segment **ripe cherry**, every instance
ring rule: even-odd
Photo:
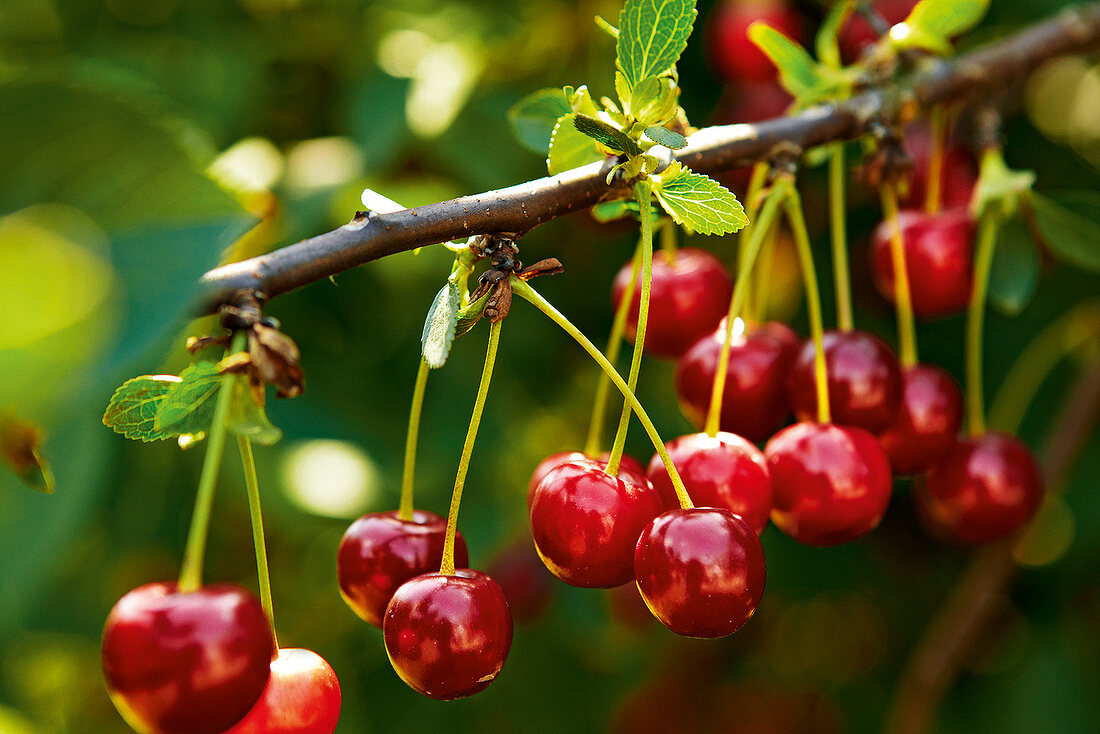
[[[802,543],[814,546],[834,546],[853,540],[876,528],[886,509],[892,492],[892,479],[887,459],[874,436],[858,427],[802,422],[785,428],[774,436],[765,447],[773,488],[772,520],[782,532]]]
[[[966,149],[946,140],[941,165],[940,192],[940,206],[946,209],[960,208],[964,209],[968,207],[978,176],[978,167],[972,154]],[[906,197],[901,202],[903,206],[921,208],[925,204],[932,147],[930,127],[927,123],[917,122],[906,126],[904,146],[913,163]]]
[[[568,460],[591,458],[582,452],[576,451],[561,451],[548,456],[540,462],[532,473],[528,486],[528,503],[536,486],[552,469]],[[628,470],[638,474],[645,474],[645,469],[639,460],[627,454],[623,454],[620,460],[621,469]],[[599,459],[605,466],[610,456],[610,451],[605,451],[600,454]]]
[[[529,539],[525,537],[519,541],[511,543],[500,551],[487,567],[488,574],[501,586],[515,622],[532,622],[542,616],[552,600],[555,584],[554,579],[542,562]]]
[[[678,358],[700,337],[715,327],[727,310],[732,288],[730,276],[720,261],[708,252],[692,248],[680,248],[671,259],[665,250],[654,252],[650,296],[650,306],[645,339],[645,350],[657,356]],[[617,307],[631,276],[632,264],[628,263],[617,273],[612,286],[612,302]],[[635,289],[632,303],[627,315],[626,332],[628,338],[633,339],[636,333],[641,291],[640,286]]]
[[[656,618],[672,631],[685,636],[711,638],[721,637],[735,632],[751,617],[760,602],[765,582],[765,564],[762,546],[756,534],[740,517],[725,509],[698,507],[671,510],[654,519],[640,536],[635,551],[635,574],[640,594]]]
[[[337,561],[338,580],[341,594],[350,607],[368,623],[380,628],[386,607],[395,590],[409,578],[440,569],[447,521],[434,513],[415,509],[411,520],[400,520],[397,511],[367,514],[353,522],[344,535],[338,548]],[[468,550],[461,533],[455,532],[455,565],[460,568],[468,565]]]
[[[102,664],[108,692],[123,717],[135,730],[157,734],[215,734],[235,725],[253,707],[267,684],[274,647],[270,626],[257,598],[242,589],[228,584],[212,585],[193,592],[179,592],[174,582],[148,583],[129,592],[114,605],[105,623],[102,644]]]
[[[387,608],[383,624],[383,638],[390,661],[399,676],[411,687],[422,694],[438,700],[451,700],[476,693],[489,685],[500,671],[510,650],[513,628],[507,601],[499,585],[485,573],[469,569],[458,569],[454,575],[426,574],[410,579],[396,591]]]
[[[740,436],[725,432],[718,432],[714,438],[705,433],[688,434],[669,441],[666,447],[692,501],[697,507],[713,507],[727,509],[740,517],[759,535],[768,523],[772,500],[772,489],[765,457],[756,446]],[[648,467],[647,476],[664,500],[666,509],[674,509],[679,507],[671,481],[660,456],[655,454]]]
[[[621,585],[633,579],[633,550],[642,529],[664,509],[661,496],[644,475],[622,470],[617,477],[606,473],[603,463],[590,459],[566,461],[551,471],[536,488],[529,501],[529,517],[535,546],[548,569],[563,582],[582,587],[609,587]]]
[[[917,316],[932,318],[962,312],[968,305],[973,285],[973,250],[974,226],[966,209],[958,208],[930,215],[922,211],[906,210],[899,213],[899,224],[902,235],[913,310]],[[895,302],[895,280],[891,249],[892,229],[889,222],[883,220],[874,231],[871,238],[872,271],[876,288],[888,301]]]
[[[944,458],[929,471],[926,482],[917,495],[922,511],[934,528],[949,537],[971,544],[990,542],[1006,536],[1021,527],[1037,511],[1043,490],[1040,475],[1033,456],[1027,446],[1014,436],[997,432],[987,432],[980,436],[960,439]]]
[[[713,71],[721,80],[728,82],[761,82],[775,79],[777,72],[775,66],[768,58],[747,36],[748,27],[755,21],[761,21],[799,42],[803,40],[803,29],[799,15],[782,0],[728,0],[719,3],[707,17],[705,31],[706,56]]]
[[[751,441],[760,441],[768,437],[790,412],[787,386],[788,376],[799,350],[799,339],[788,327],[777,322],[770,322],[749,328],[748,334],[740,334],[735,330],[727,363],[727,374],[720,415],[721,430],[743,436]],[[681,409],[690,422],[699,428],[703,427],[710,401],[714,377],[725,334],[725,320],[715,330],[698,340],[678,362],[675,380],[677,394]]]
[[[879,435],[879,441],[889,459],[894,474],[912,474],[924,471],[941,459],[954,446],[963,418],[963,397],[959,386],[953,377],[940,368],[932,365],[917,365],[902,371],[902,396],[898,412],[893,424]]]
[[[276,659],[270,662],[270,679],[259,700],[242,720],[224,734],[333,734],[339,719],[341,704],[341,692],[339,682],[333,670],[326,660],[313,651],[299,648],[280,648]]]
[[[823,339],[828,380],[828,391],[832,422],[837,424],[857,426],[873,433],[889,427],[895,418],[901,394],[901,375],[897,360],[889,346],[875,335],[861,330],[842,331],[826,330]],[[814,346],[812,341],[806,341],[791,371],[789,382],[791,404],[797,417],[805,422],[817,416],[817,398],[814,374]]]

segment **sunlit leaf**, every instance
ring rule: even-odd
[[[578,131],[572,123],[576,113],[569,113],[559,118],[553,132],[547,162],[548,172],[553,175],[605,158],[596,148],[592,139]]]
[[[243,375],[231,376],[234,392],[226,422],[227,429],[234,433],[247,437],[254,443],[267,446],[277,443],[282,437],[282,431],[270,422],[263,407],[258,405],[248,385],[247,377]]]
[[[154,421],[154,427],[161,431],[170,431],[174,434],[198,433],[207,430],[212,422],[216,396],[223,380],[216,363],[207,361],[199,361],[184,369],[181,373],[179,382],[172,384],[161,400]]]
[[[817,65],[807,51],[797,43],[779,31],[757,20],[749,26],[748,36],[768,57],[778,69],[781,84],[793,97],[800,98],[816,95],[818,91],[827,87],[828,83],[818,70]]]
[[[842,62],[838,40],[839,31],[851,14],[853,7],[853,0],[835,0],[832,4],[815,37],[815,52],[819,61],[830,68],[841,68]]]
[[[661,126],[651,125],[645,129],[646,135],[655,142],[666,147],[676,150],[686,147],[687,141],[684,136]]]
[[[459,310],[455,328],[455,337],[461,336],[469,332],[481,317],[485,309],[492,291],[488,291],[475,301],[471,302],[465,307]]]
[[[460,300],[459,288],[455,282],[449,282],[438,292],[428,312],[424,325],[422,336],[422,355],[429,368],[436,369],[442,367],[446,361],[455,337]]]
[[[989,7],[989,0],[920,0],[903,23],[913,32],[926,36],[946,40],[970,30],[983,18]]]
[[[617,64],[631,89],[646,77],[658,75],[674,65],[685,48],[697,13],[694,0],[627,0],[620,14],[617,42]]]
[[[181,382],[181,378],[173,375],[146,375],[129,379],[117,389],[111,398],[102,419],[103,423],[127,438],[146,442],[171,438],[178,433],[161,429],[156,426],[157,412],[171,388]]]
[[[573,119],[573,125],[580,132],[586,136],[595,140],[606,147],[613,150],[630,155],[639,155],[643,152],[636,142],[622,131],[596,118],[580,114],[576,114]]]
[[[678,163],[673,163],[660,177],[655,193],[662,206],[677,223],[704,234],[723,234],[735,232],[742,228],[748,221],[741,204],[733,193],[716,181],[706,176],[692,172]]]
[[[533,152],[544,154],[548,152],[551,137],[558,119],[573,110],[562,88],[549,88],[537,91],[523,98],[508,110],[508,120],[518,141]]]

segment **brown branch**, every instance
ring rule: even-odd
[[[595,164],[503,189],[393,213],[357,218],[340,228],[254,258],[213,269],[201,277],[200,313],[211,313],[232,300],[237,291],[251,291],[270,298],[381,257],[423,246],[478,234],[495,233],[522,234],[544,222],[612,198],[624,198],[630,194],[624,185],[609,187],[604,183],[609,163]],[[779,144],[802,149],[862,135],[869,121],[906,102],[925,108],[977,93],[1001,89],[1052,57],[1095,49],[1100,43],[1100,3],[1092,3],[1063,13],[980,50],[932,66],[911,76],[901,87],[866,92],[842,103],[812,108],[794,116],[774,119],[752,125],[716,126],[699,131],[676,157],[697,172],[710,173],[731,170],[770,156]]]

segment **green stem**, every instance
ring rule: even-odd
[[[471,419],[463,446],[449,510],[440,574],[445,575],[454,575],[455,570],[454,553],[455,535],[457,527],[457,520],[464,484],[483,411],[492,375],[499,341],[501,322],[490,323],[489,336],[485,360]]]
[[[419,426],[429,370],[427,362],[421,357],[414,388],[408,424],[404,460],[400,500],[398,515],[399,519],[409,521],[413,520],[414,506],[414,478]]]
[[[246,436],[238,435],[238,445],[244,470],[255,551],[261,605],[270,624],[275,650],[279,650],[273,612],[273,605],[269,573],[269,569],[262,515],[258,480],[251,442]]]
[[[616,370],[590,341],[570,321],[539,294],[527,283],[513,276],[511,280],[513,292],[531,303],[556,323],[580,344],[597,363],[628,402],[642,424],[669,475],[681,507],[686,509],[693,506],[681,479],[656,429],[639,401]]]
[[[800,196],[795,188],[791,186],[791,191],[785,202],[785,210],[796,247],[802,272],[812,339],[814,344],[814,368],[817,405],[817,418],[819,423],[831,423],[831,415],[828,396],[827,368],[823,346],[823,323],[820,296],[810,242],[803,214]]]
[[[207,448],[200,476],[196,499],[178,580],[178,590],[184,592],[196,591],[202,587],[202,569],[217,477],[224,449],[227,415],[233,399],[232,376],[222,376],[214,411],[207,437]],[[247,342],[247,331],[239,331],[234,334],[228,354],[244,351]]]
[[[736,273],[742,272],[749,254],[748,245],[756,226],[758,214],[762,206],[762,196],[770,167],[766,161],[758,161],[752,168],[749,184],[746,192],[744,205],[748,223],[740,232]],[[745,303],[749,308],[745,309],[746,320],[757,316],[751,309],[756,300],[755,296],[759,284],[747,280],[742,286],[746,290]]]
[[[966,330],[966,387],[968,406],[968,431],[971,436],[981,436],[985,431],[982,342],[983,336],[985,302],[987,297],[989,278],[999,224],[998,213],[989,208],[981,215],[975,259],[974,284],[970,300]]]
[[[834,275],[837,325],[839,330],[845,332],[850,331],[854,325],[852,305],[846,224],[846,201],[845,158],[844,143],[833,143],[829,164],[829,200],[832,254]]]
[[[678,237],[677,226],[671,218],[666,218],[658,228],[660,235],[660,248],[665,252],[669,263],[674,261],[678,248]]]
[[[937,104],[932,107],[930,121],[931,150],[928,167],[926,193],[924,205],[926,213],[933,215],[940,209],[943,162],[946,140],[946,114],[943,104]]]
[[[891,230],[890,245],[892,265],[895,283],[895,301],[899,346],[899,363],[904,368],[915,366],[918,362],[918,357],[913,307],[903,239],[898,213],[898,206],[895,186],[887,184],[881,188],[881,200],[883,212]]]
[[[750,312],[757,324],[766,322],[770,302],[771,284],[766,281],[773,276],[774,261],[780,227],[774,226],[769,228],[758,256],[758,263],[753,266],[753,302],[751,306],[751,312],[746,308],[744,320],[748,323],[747,316]]]

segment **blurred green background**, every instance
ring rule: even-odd
[[[614,46],[591,17],[617,18],[618,0],[397,0],[362,3],[349,0],[2,0],[0,15],[0,411],[40,425],[58,485],[54,496],[34,493],[0,469],[0,734],[128,731],[106,696],[99,667],[99,634],[110,606],[137,584],[176,577],[202,456],[167,443],[139,445],[114,434],[99,421],[113,389],[131,375],[180,371],[187,363],[184,336],[212,330],[212,321],[187,322],[196,277],[226,257],[245,257],[343,224],[367,186],[411,207],[543,176],[543,162],[513,141],[504,114],[515,101],[538,87],[587,82],[598,95],[611,93]],[[471,699],[443,704],[417,696],[392,673],[377,630],[364,624],[340,601],[335,579],[335,550],[347,523],[361,513],[396,508],[407,414],[424,313],[449,271],[450,252],[431,248],[387,258],[276,299],[268,308],[301,347],[309,387],[303,397],[268,405],[285,441],[257,451],[281,643],[317,650],[336,668],[345,694],[340,731],[638,731],[878,732],[907,655],[967,560],[967,551],[943,546],[922,531],[904,481],[881,528],[863,540],[827,551],[801,547],[770,528],[764,533],[769,585],[758,614],[738,635],[714,643],[682,639],[637,615],[633,599],[554,584],[552,607],[537,622],[517,626],[511,656],[495,684]],[[941,732],[1095,733],[1100,717],[1100,504],[1100,438],[1091,436],[1074,466],[1048,542],[1032,554],[939,717]],[[460,524],[478,568],[527,537],[524,496],[528,474],[543,455],[582,444],[596,377],[595,365],[532,309],[518,302],[504,328],[498,366],[467,484]],[[1077,58],[1049,66],[1024,90],[1007,126],[1007,162],[1038,171],[1038,190],[1097,189],[1100,157],[1100,70]],[[546,224],[522,240],[523,259],[561,258],[567,274],[539,282],[540,290],[600,344],[610,327],[609,282],[635,245],[633,229],[574,216]],[[447,366],[430,377],[419,451],[417,505],[444,514],[483,358],[484,327],[457,342]],[[989,314],[986,374],[991,395],[1041,327],[1100,290],[1097,276],[1047,262],[1030,303],[1017,317]],[[256,588],[243,479],[235,453],[226,453],[205,576]],[[867,193],[854,186],[851,224],[858,325],[893,339],[893,315],[869,285],[865,239],[877,216]],[[701,29],[713,3],[700,3],[700,22],[680,65],[685,107],[694,124],[706,124],[737,95],[707,70]],[[692,430],[676,407],[670,363],[648,360],[639,391],[666,439]],[[1020,433],[1035,448],[1041,447],[1060,404],[1093,345],[1047,379]],[[989,39],[1058,10],[1059,0],[997,0],[973,39]],[[918,327],[923,357],[961,375],[963,319],[958,317]],[[820,171],[810,171],[803,186],[822,268],[828,268]],[[805,333],[791,261],[780,258],[776,309]],[[653,453],[636,429],[627,448],[645,461]],[[824,9],[808,2],[796,5],[811,29]],[[696,240],[729,260],[733,240]]]

